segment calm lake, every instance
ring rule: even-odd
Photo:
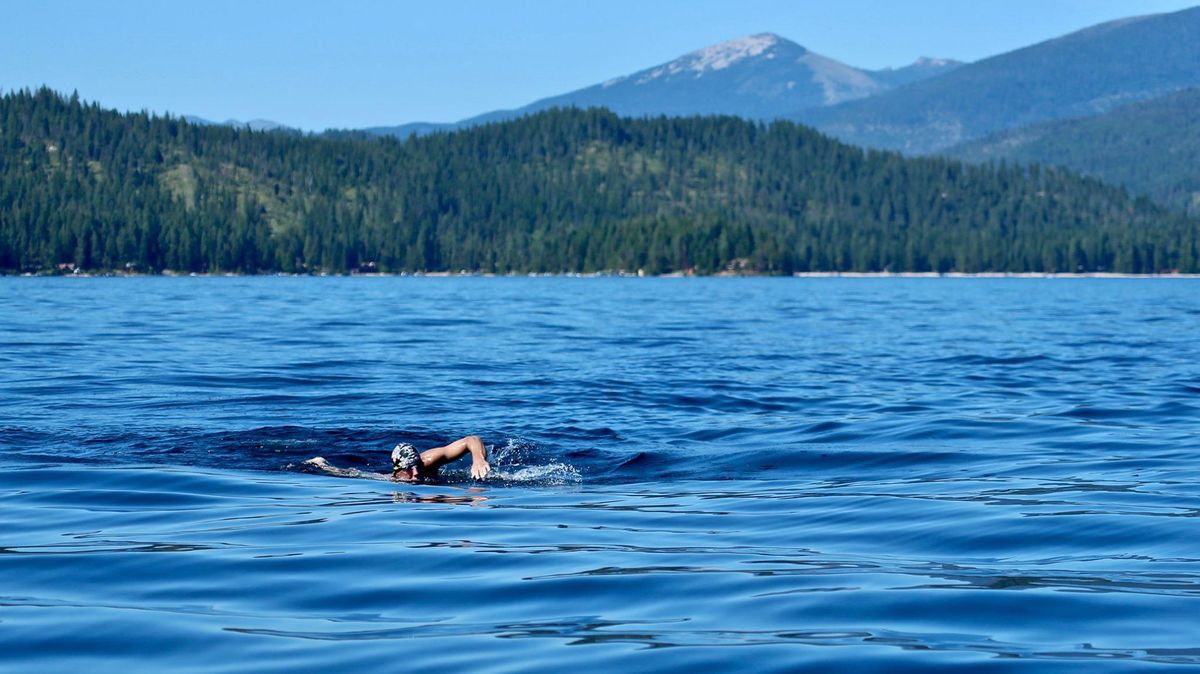
[[[1170,671],[1200,663],[1200,281],[1159,279],[824,279],[306,278],[5,278],[0,281],[0,663],[2,671],[358,671],[586,672],[1002,671],[1041,672]],[[472,482],[463,461],[433,485],[341,478],[306,472],[300,462],[317,454],[340,466],[385,472],[395,442],[431,447],[472,432],[490,446],[496,479]]]

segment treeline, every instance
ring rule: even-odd
[[[0,269],[10,271],[83,270],[288,272],[411,271],[551,272],[616,270],[789,273],[795,271],[1200,271],[1197,222],[1128,197],[1124,191],[1062,171],[1005,167],[974,167],[943,159],[914,159],[848,146],[793,123],[762,124],[729,117],[622,119],[604,110],[554,110],[509,122],[407,140],[312,136],[193,125],[174,117],[116,113],[43,89],[0,96]]]

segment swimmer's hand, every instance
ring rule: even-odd
[[[473,463],[471,469],[471,477],[480,480],[485,479],[490,472],[490,465],[486,460],[476,459]]]
[[[323,471],[328,474],[341,477],[363,478],[385,480],[390,479],[390,475],[370,472],[366,472],[353,468],[341,468],[331,465],[322,457],[318,456],[304,461],[303,465],[315,467]]]

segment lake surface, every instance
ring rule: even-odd
[[[1183,280],[1048,279],[7,278],[0,284],[0,670],[10,671],[549,671],[883,671],[1160,672],[1200,667],[1200,282]],[[463,461],[434,485],[340,478],[304,472],[301,461],[320,454],[336,465],[383,472],[396,441],[431,446],[476,432],[491,448],[496,479],[473,483]]]

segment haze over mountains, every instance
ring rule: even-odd
[[[673,61],[512,110],[496,111],[451,124],[420,124],[369,129],[367,133],[402,136],[461,128],[508,119],[554,107],[606,107],[624,116],[726,114],[757,120],[791,119],[856,145],[920,154],[943,153],[969,161],[1005,160],[1060,165],[1118,184],[1177,209],[1200,212],[1200,122],[1200,93],[1156,101],[1184,89],[1200,86],[1200,11],[1200,7],[1172,13],[1128,18],[1103,24],[969,64],[943,59],[923,59],[905,68],[876,71],[859,69],[814,52],[770,32],[731,40],[686,54]],[[1099,115],[1094,121],[1065,121]],[[1146,105],[1122,107],[1145,100]]]
[[[1149,99],[1200,84],[1200,7],[1172,13],[1129,18],[1094,26],[1058,38],[968,64],[946,59],[922,59],[904,68],[873,71],[850,66],[769,32],[743,37],[696,50],[670,62],[510,110],[494,111],[450,124],[422,123],[365,129],[368,134],[406,136],[500,121],[555,107],[605,107],[623,116],[725,114],[760,120],[785,118],[805,123],[850,143],[917,154],[933,152],[995,132],[1045,121],[1102,113],[1126,103]]]
[[[867,71],[824,56],[773,33],[761,33],[711,45],[662,64],[513,109],[489,112],[454,123],[415,123],[353,131],[352,135],[408,137],[508,120],[556,107],[604,107],[626,117],[726,114],[759,121],[785,119],[805,124],[851,144],[915,154],[945,154],[968,161],[1002,160],[1063,166],[1125,187],[1178,210],[1200,213],[1200,123],[1200,94],[1166,99],[1179,91],[1200,86],[1200,6],[1182,11],[1112,21],[969,64],[946,59],[923,59],[903,68]],[[288,128],[260,120],[247,123],[230,121],[223,124],[260,130]]]
[[[243,121],[235,119],[228,119],[218,122],[194,115],[183,115],[183,118],[190,123],[205,126],[211,125],[224,126],[239,128],[245,128],[255,131],[298,131],[284,124],[272,120],[262,119],[252,119],[248,121]]]
[[[848,65],[769,32],[738,38],[693,51],[672,61],[509,110],[492,111],[453,123],[422,122],[362,129],[365,134],[405,137],[502,121],[555,107],[604,107],[624,116],[729,114],[755,120],[791,119],[853,144],[917,154],[932,153],[994,133],[1048,121],[1101,114],[1128,103],[1150,99],[1200,84],[1200,11],[1200,7],[1172,13],[1129,18],[1094,26],[1048,41],[967,64],[948,59],[924,58],[901,69],[867,70]]]
[[[923,154],[1001,130],[1050,120],[1103,113],[1123,104],[1168,94],[1183,88],[1200,85],[1200,7],[1172,13],[1130,18],[1102,24],[1042,43],[975,62],[954,71],[864,99],[824,108],[810,108],[791,117],[847,141],[861,145]]]
[[[1146,195],[1169,207],[1200,216],[1200,88],[1192,88],[1166,96],[1123,106],[1104,114],[1086,118],[1059,120],[1005,131],[949,148],[941,154],[971,162],[1006,161],[1010,163],[1057,165],[1125,187],[1135,193]]]
[[[724,42],[658,66],[524,106],[421,130],[462,129],[395,142],[375,135],[407,135],[415,126],[323,134],[257,132],[252,124],[209,125],[143,113],[120,115],[47,90],[10,92],[0,100],[0,270],[39,273],[65,269],[223,271],[597,271],[790,273],[797,271],[1055,271],[1200,272],[1200,221],[1189,216],[1200,204],[1200,7],[1175,13],[1115,21],[971,64],[925,59],[900,70],[869,71],[842,64],[768,32]],[[988,163],[995,159],[1067,166],[1071,171],[1021,166],[971,166],[940,157],[910,158],[841,143],[818,130],[858,144]],[[1153,197],[1175,213],[1105,182]]]
[[[516,109],[491,112],[450,124],[418,123],[367,129],[368,134],[399,136],[468,127],[484,123],[501,121],[556,107],[605,107],[623,116],[725,114],[763,120],[782,118],[803,109],[855,100],[956,69],[961,63],[948,59],[922,58],[907,67],[874,71],[860,69],[819,54],[770,32],[725,41],[684,55],[672,61],[568,93],[543,99]]]

